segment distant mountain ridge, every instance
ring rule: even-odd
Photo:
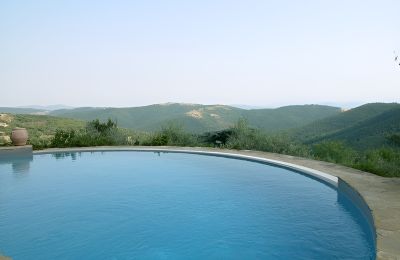
[[[92,120],[97,118],[101,120],[106,120],[110,118],[117,121],[119,126],[145,131],[154,131],[159,129],[164,125],[173,122],[180,124],[189,131],[196,133],[226,129],[234,124],[239,118],[243,118],[247,119],[250,125],[268,131],[277,131],[300,127],[319,119],[340,113],[342,109],[335,107],[317,105],[312,105],[290,106],[273,109],[243,109],[235,107],[223,105],[210,105],[175,103],[165,103],[139,107],[119,108],[100,108],[86,107],[51,111],[49,115],[85,120]]]
[[[27,108],[41,110],[46,111],[50,111],[62,109],[70,109],[74,108],[74,107],[61,104],[57,104],[55,105],[50,105],[46,106],[36,105],[18,106],[17,108]]]
[[[48,113],[44,110],[40,109],[29,108],[13,107],[0,107],[0,113],[4,113],[21,114],[33,114]]]
[[[44,115],[49,114],[50,111],[58,110],[63,109],[73,109],[73,107],[64,105],[51,105],[47,106],[33,105],[28,105],[28,106],[8,107],[0,107],[0,113],[4,113],[23,114],[31,114]]]

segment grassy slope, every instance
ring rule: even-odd
[[[313,105],[297,106],[291,106],[274,109],[260,109],[248,110],[227,106],[218,105],[164,104],[150,106],[127,108],[79,108],[71,110],[57,110],[52,112],[51,115],[88,120],[92,120],[97,118],[104,120],[110,118],[117,121],[119,126],[144,131],[153,131],[157,130],[163,125],[172,121],[183,125],[188,131],[199,133],[224,129],[233,125],[239,118],[243,117],[248,119],[250,125],[269,131],[278,131],[298,127],[319,119],[339,113],[339,108],[324,106]]]
[[[373,103],[369,104],[366,104],[333,116],[318,120],[296,130],[292,132],[293,136],[300,140],[304,142],[312,142],[315,140],[320,140],[333,134],[343,130],[354,126],[366,120],[368,120],[385,112],[395,108],[400,107],[400,104],[392,103]]]
[[[83,128],[86,123],[80,120],[65,118],[60,118],[52,116],[40,115],[32,115],[18,114],[16,115],[8,114],[8,118],[12,121],[7,120],[5,121],[0,120],[0,121],[8,124],[6,128],[1,127],[0,130],[4,132],[8,135],[10,135],[13,128],[16,127],[22,127],[27,129],[29,134],[29,139],[37,143],[42,141],[45,142],[49,141],[50,137],[54,134],[56,129],[76,129]]]
[[[400,107],[387,111],[381,114],[372,118],[363,121],[345,129],[337,132],[333,134],[326,136],[320,140],[316,139],[315,142],[323,140],[339,140],[343,141],[352,147],[360,150],[365,149],[374,148],[378,148],[386,144],[388,144],[387,137],[388,136],[395,133],[400,133]]]
[[[400,132],[400,104],[392,103],[388,104],[382,103],[371,103],[347,111],[337,115],[316,121],[306,126],[293,131],[292,134],[295,138],[305,143],[311,144],[329,140],[337,140],[345,142],[353,148],[358,149],[377,148],[387,144],[386,135]]]
[[[318,105],[296,105],[292,106],[288,106],[282,107],[275,109],[261,109],[249,110],[245,111],[244,115],[248,120],[249,124],[255,127],[263,129],[269,131],[274,131],[285,130],[293,128],[297,128],[305,125],[317,120],[331,116],[336,115],[340,113],[340,108]]]

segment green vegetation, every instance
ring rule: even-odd
[[[246,120],[240,119],[230,130],[232,134],[229,137],[225,145],[222,147],[230,149],[249,150],[256,150],[276,153],[297,155],[300,156],[307,156],[308,152],[307,148],[303,145],[290,138],[286,135],[280,134],[267,134],[263,132],[258,129],[250,128]]]
[[[394,137],[388,140],[388,136],[400,132],[400,105],[399,107],[386,111],[381,114],[349,126],[339,131],[327,135],[316,137],[308,143],[317,143],[321,141],[332,140],[340,140],[344,142],[349,146],[357,150],[363,150],[389,145],[395,142],[396,138]]]
[[[119,145],[124,145],[128,144],[128,140],[126,135],[121,131],[117,127],[116,123],[109,119],[106,123],[102,123],[98,120],[94,120],[88,123],[84,129],[76,130],[65,130],[57,129],[50,145],[52,147],[77,147],[96,146]]]
[[[194,146],[199,145],[196,135],[188,133],[189,132],[184,131],[183,127],[173,122],[171,122],[161,128],[161,130],[151,134],[142,142],[143,145],[154,146]]]
[[[354,163],[355,159],[358,156],[356,151],[347,146],[343,143],[338,141],[328,141],[316,144],[311,147],[313,156],[316,159],[345,165],[350,166]]]
[[[95,119],[86,123],[80,120],[34,115],[6,115],[0,118],[0,123],[7,124],[4,132],[10,132],[13,127],[24,127],[28,129],[30,136],[29,142],[37,149],[49,147],[71,147],[113,145],[181,146],[195,146],[218,147],[230,149],[256,150],[310,158],[340,164],[384,176],[400,176],[400,105],[375,103],[361,106],[357,108],[312,122],[295,130],[274,132],[268,131],[255,125],[254,121],[260,121],[258,125],[264,124],[261,110],[251,116],[243,116],[243,111],[232,116],[230,109],[237,109],[223,106],[205,106],[172,104],[167,106],[167,113],[158,105],[150,106],[153,113],[157,113],[161,115],[170,114],[171,110],[175,110],[176,115],[181,114],[184,106],[191,116],[182,121],[165,119],[158,130],[150,132],[140,132],[136,130],[118,127],[115,121],[110,119],[104,120]],[[226,112],[225,118],[231,115],[230,121],[239,115],[239,120],[232,124],[224,123],[224,129],[200,133],[189,131],[185,124],[189,122],[193,126],[204,127],[198,117],[205,117],[205,113],[221,113],[220,109]],[[294,118],[291,122],[299,121],[303,118],[296,109],[303,112],[308,109],[307,113],[312,114],[314,109],[328,110],[310,117],[317,117],[332,112],[330,108],[314,106],[294,106],[277,109],[281,118],[291,114]],[[99,109],[87,108],[89,112],[93,110],[97,113]],[[273,127],[278,128],[284,127],[280,125]],[[274,122],[271,118],[266,122]],[[149,115],[145,112],[142,116]],[[151,127],[156,127],[159,122]]]
[[[396,134],[398,133],[394,134],[392,134],[387,136],[387,140],[394,146],[399,146],[400,148],[400,133]]]
[[[400,149],[386,148],[388,147],[368,150],[362,152],[354,150],[340,142],[331,141],[318,144],[313,146],[313,156],[317,159],[340,164],[379,175],[389,177],[400,177]]]
[[[295,105],[291,106],[287,106],[274,109],[256,109],[243,111],[242,118],[246,119],[250,126],[269,132],[274,132],[302,127],[317,120],[341,114],[341,109],[336,107],[317,105]]]
[[[6,127],[0,128],[0,131],[4,132],[8,135],[10,135],[13,128],[18,127],[22,127],[27,129],[29,133],[29,138],[28,143],[33,145],[35,149],[42,149],[50,146],[51,141],[57,129],[62,129],[66,131],[80,129],[84,127],[86,123],[80,120],[64,118],[59,118],[51,116],[43,115],[29,115],[19,114],[15,115],[9,114],[1,114],[3,115],[0,119],[0,123],[6,124]]]
[[[365,152],[359,162],[355,162],[352,167],[365,171],[388,177],[400,177],[400,149],[384,148],[376,149]]]
[[[237,149],[256,150],[284,154],[320,160],[339,164],[369,172],[379,175],[389,177],[400,177],[400,147],[384,147],[365,150],[356,150],[341,141],[325,141],[315,144],[304,144],[286,135],[275,135],[267,134],[255,129],[249,128],[245,121],[239,121],[230,131],[230,135],[227,139],[226,144],[221,147],[232,149]],[[396,138],[399,136],[395,135],[391,138]]]
[[[319,119],[325,118],[340,113],[340,109],[335,107],[315,105],[289,106],[275,109],[257,109],[247,110],[229,106],[221,105],[207,105],[170,103],[172,104],[160,104],[140,107],[122,108],[94,108],[90,107],[82,108],[58,110],[52,111],[50,115],[84,120],[88,121],[96,119],[105,120],[110,118],[118,122],[121,127],[129,128],[134,130],[151,132],[156,131],[165,125],[171,122],[182,126],[188,132],[199,134],[206,132],[223,130],[228,128],[234,124],[240,118],[246,118],[251,126],[270,132],[285,130],[300,127]]]
[[[375,147],[378,145],[382,145],[385,141],[385,135],[389,132],[394,132],[400,129],[398,122],[400,114],[400,104],[394,103],[371,103],[344,112],[330,117],[315,121],[305,126],[291,132],[291,135],[305,143],[311,144],[326,140],[336,140],[340,139],[356,148],[364,149],[363,145],[368,145],[369,142],[359,142],[357,145],[357,139],[362,139],[371,135],[374,135],[373,142],[368,148]]]
[[[98,120],[87,122],[79,120],[66,118],[61,118],[44,115],[29,115],[19,114],[15,115],[9,114],[1,114],[0,123],[5,124],[5,127],[0,128],[0,131],[4,132],[9,136],[13,128],[18,127],[22,127],[27,129],[29,134],[28,144],[32,144],[34,150],[52,147],[94,146],[99,145],[121,145],[126,144],[131,145],[138,144],[138,140],[143,138],[144,134],[128,129],[118,128],[116,124],[110,120],[103,124]]]

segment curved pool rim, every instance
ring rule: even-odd
[[[59,153],[68,152],[68,153],[75,152],[144,152],[167,153],[179,153],[222,157],[248,161],[265,164],[290,170],[321,182],[323,184],[330,186],[340,192],[344,192],[362,214],[368,223],[372,235],[377,259],[379,259],[377,253],[379,249],[377,246],[377,235],[374,216],[368,204],[360,193],[348,183],[340,178],[331,174],[318,170],[300,165],[279,160],[271,159],[259,156],[241,154],[240,151],[234,151],[230,150],[224,151],[212,151],[199,148],[185,149],[170,147],[160,147],[156,148],[152,147],[86,147],[84,148],[59,148],[42,150],[33,152],[34,155]],[[250,150],[241,150],[245,152]]]
[[[254,156],[250,156],[232,153],[230,152],[219,152],[207,151],[191,150],[169,149],[148,148],[130,149],[125,149],[102,148],[98,149],[65,149],[54,151],[50,151],[46,150],[42,151],[35,151],[34,154],[49,154],[63,152],[125,152],[144,152],[167,153],[180,153],[200,155],[204,155],[221,157],[244,160],[254,162],[261,163],[277,167],[283,168],[305,175],[318,180],[326,184],[334,187],[338,187],[339,179],[338,177],[310,168],[294,164],[281,161],[275,160]]]

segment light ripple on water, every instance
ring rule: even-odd
[[[368,236],[366,223],[348,199],[332,188],[315,180],[287,170],[257,163],[218,157],[183,154],[160,154],[133,152],[107,152],[103,153],[82,153],[78,156],[71,154],[61,156],[41,155],[22,163],[23,167],[9,167],[14,162],[0,161],[0,247],[0,251],[16,259],[173,259],[261,259],[289,258],[304,259],[327,259],[334,258],[371,259],[375,253],[372,238]]]

